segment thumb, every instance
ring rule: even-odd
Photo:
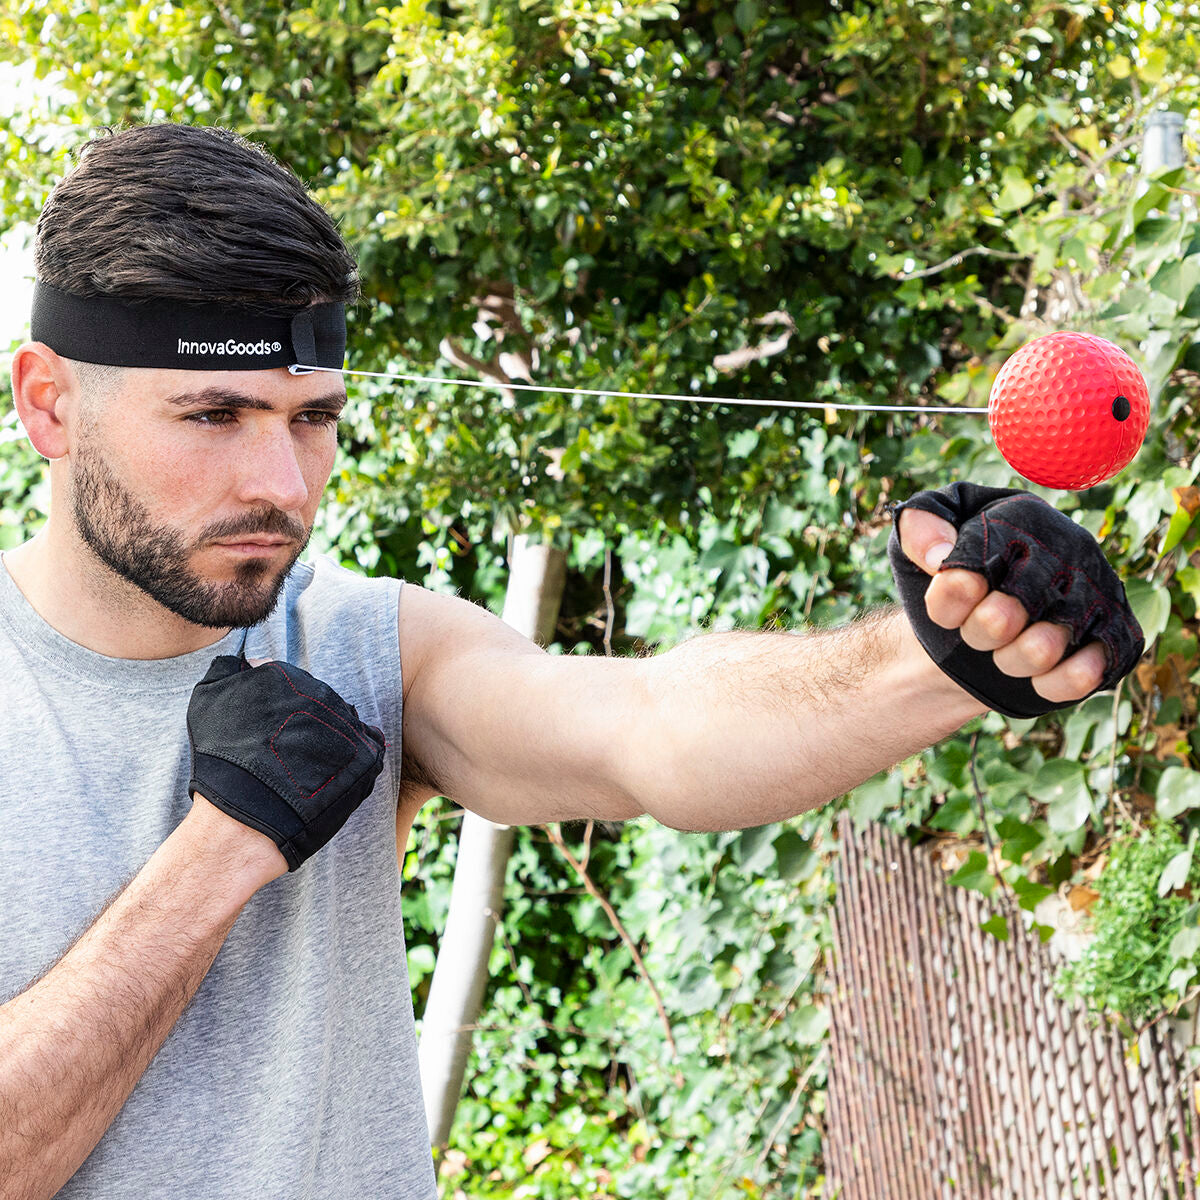
[[[918,509],[904,509],[899,516],[899,535],[902,550],[907,557],[931,575],[935,574],[942,563],[953,549],[957,539],[957,531],[951,523],[931,513]]]

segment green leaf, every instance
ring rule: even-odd
[[[776,854],[774,840],[779,830],[777,823],[749,828],[741,832],[733,849],[733,856],[743,874],[753,878],[758,878],[772,871],[776,863]]]
[[[1076,761],[1080,756],[1089,734],[1103,716],[1106,709],[1111,709],[1111,705],[1102,697],[1092,697],[1069,712],[1063,726],[1064,741],[1061,751],[1061,757],[1069,761]]]
[[[1038,828],[1038,823],[1026,823],[1014,817],[1006,817],[998,825],[997,832],[1005,840],[1001,847],[1001,853],[1006,860],[1015,865],[1020,863],[1045,840],[1043,832]]]
[[[417,982],[433,972],[435,965],[435,952],[431,946],[423,944],[410,947],[407,953],[408,970],[411,980]]]
[[[1166,629],[1170,614],[1171,600],[1169,591],[1165,588],[1142,579],[1129,579],[1125,583],[1127,597],[1131,608],[1143,631],[1148,647]]]
[[[706,964],[694,963],[685,970],[678,983],[679,1000],[677,1002],[684,1015],[693,1015],[714,1009],[721,999],[722,988],[713,975],[711,967]]]
[[[1001,189],[996,201],[996,208],[1002,212],[1010,212],[1024,207],[1032,201],[1034,194],[1033,188],[1020,170],[1015,167],[1006,167],[1001,176]]]
[[[734,988],[741,982],[742,976],[740,971],[731,964],[722,960],[718,960],[713,965],[713,978],[722,989],[727,990]]]
[[[780,878],[794,882],[800,882],[810,877],[820,862],[820,857],[813,848],[810,842],[792,830],[786,828],[774,841],[777,863],[776,872]]]
[[[977,827],[977,820],[975,803],[971,797],[964,795],[952,797],[940,807],[928,822],[931,827],[956,833],[962,835],[969,833]]]
[[[1200,255],[1191,255],[1167,263],[1151,278],[1150,285],[1153,290],[1167,296],[1179,305],[1183,304],[1200,283]]]
[[[1200,569],[1188,566],[1177,569],[1174,577],[1184,591],[1200,609]]]
[[[1040,768],[1031,787],[1031,794],[1048,805],[1047,820],[1052,832],[1064,834],[1077,830],[1086,822],[1091,813],[1092,801],[1082,764],[1061,759],[1051,759]]]
[[[1175,855],[1167,864],[1160,876],[1157,887],[1157,892],[1160,897],[1165,897],[1169,893],[1182,887],[1186,882],[1191,868],[1194,844]]]
[[[1179,995],[1185,990],[1197,973],[1196,965],[1190,963],[1186,963],[1171,972],[1168,978],[1168,988]]]
[[[737,27],[743,34],[748,33],[757,23],[759,19],[759,5],[757,0],[739,0],[735,7],[734,16]]]
[[[205,73],[203,77],[203,85],[217,103],[222,102],[222,75],[214,68],[210,67]]]
[[[996,880],[989,870],[987,857],[982,851],[971,851],[967,860],[949,879],[949,883],[978,891],[985,895],[990,895],[996,886]]]
[[[1167,66],[1168,59],[1166,47],[1156,45],[1146,56],[1143,62],[1138,66],[1137,73],[1139,77],[1143,82],[1153,85],[1158,84],[1162,79]]]
[[[851,793],[848,808],[856,827],[860,831],[877,818],[886,810],[899,804],[902,792],[902,786],[899,774],[891,774],[878,776],[862,784]]]
[[[789,1023],[792,1032],[798,1043],[806,1045],[815,1045],[822,1042],[829,1028],[829,1012],[827,1007],[808,1004],[800,1007],[792,1017]]]
[[[1165,769],[1160,777],[1156,791],[1156,811],[1162,818],[1173,818],[1190,809],[1200,807],[1200,773],[1180,766],[1172,766]]]
[[[1180,929],[1173,937],[1169,945],[1168,952],[1173,959],[1184,959],[1193,957],[1200,948],[1200,927],[1194,925]]]
[[[1007,942],[1009,938],[1008,920],[1004,915],[996,914],[981,924],[980,928],[996,937],[1000,941]]]
[[[1046,885],[1036,883],[1023,876],[1018,876],[1012,883],[1012,890],[1017,897],[1019,906],[1023,909],[1032,912],[1042,900],[1054,893],[1055,889]]]
[[[1103,152],[1100,141],[1099,132],[1094,124],[1074,129],[1069,136],[1072,141],[1082,149],[1094,160],[1100,158]]]
[[[1009,129],[1014,136],[1021,137],[1037,118],[1040,110],[1033,104],[1026,102],[1015,111],[1009,121]]]

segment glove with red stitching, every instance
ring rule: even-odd
[[[1049,702],[1037,693],[1029,679],[1006,675],[995,664],[992,653],[969,648],[958,631],[937,626],[928,615],[924,598],[932,577],[904,554],[899,541],[899,515],[906,507],[928,511],[956,526],[957,542],[938,570],[963,569],[984,575],[991,589],[1016,597],[1026,609],[1030,623],[1047,620],[1070,628],[1070,639],[1064,658],[1093,641],[1103,643],[1108,667],[1098,690],[1112,689],[1135,666],[1145,646],[1142,631],[1129,606],[1124,587],[1091,534],[1042,499],[1030,493],[959,482],[939,490],[921,492],[896,507],[888,554],[903,605],[916,637],[941,670],[972,695],[1005,716],[1031,718],[1070,705]]]
[[[232,817],[274,839],[292,871],[328,843],[372,790],[383,765],[386,745],[382,731],[361,721],[356,710],[328,685],[289,663],[274,661],[252,668],[242,656],[219,656],[193,691],[186,720],[193,754],[189,793],[198,793]]]

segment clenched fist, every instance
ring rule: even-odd
[[[972,695],[1007,716],[1031,717],[1074,704],[1099,689],[1112,687],[1135,666],[1145,644],[1121,584],[1091,534],[1032,493],[959,483],[940,490],[920,493],[897,507],[888,553],[905,610],[917,638],[941,669]]]

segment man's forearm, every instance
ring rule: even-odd
[[[655,713],[656,748],[646,750],[651,781],[645,789],[647,811],[666,825],[691,830],[742,828],[777,821],[824,803],[891,765],[947,736],[985,708],[940,672],[921,647],[900,610],[883,610],[868,615],[841,629],[800,633],[742,632],[702,635],[644,663]]]
[[[191,812],[66,955],[39,981],[0,1007],[0,1200],[27,1200],[53,1196],[82,1164],[114,1119],[198,987],[248,898],[287,864],[251,838],[260,838],[198,798]]]

